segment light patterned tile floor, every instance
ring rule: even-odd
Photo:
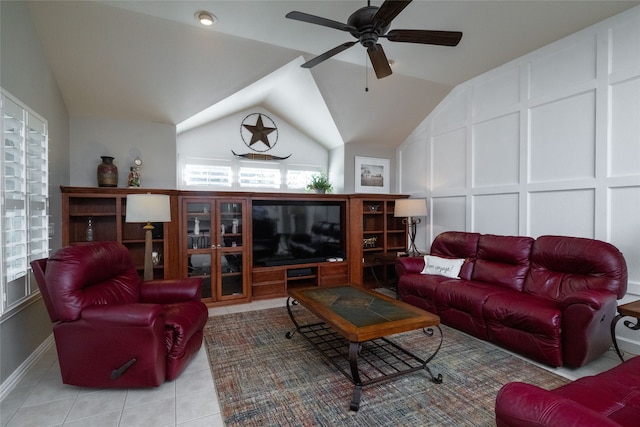
[[[87,427],[172,427],[215,427],[224,425],[221,415],[215,388],[204,345],[195,358],[177,379],[155,388],[141,389],[89,389],[62,384],[55,348],[53,345],[28,372],[0,404],[0,427],[55,427],[60,426]],[[209,309],[210,316],[285,306],[286,299],[274,299],[233,306]]]
[[[200,350],[196,357],[176,380],[151,389],[89,389],[66,385],[62,383],[55,350],[53,346],[28,371],[17,386],[0,403],[0,427],[24,427],[28,426],[45,427],[69,426],[80,427],[153,427],[174,426],[178,427],[223,426],[217,395],[204,346]],[[554,368],[542,367],[558,374],[572,379],[601,372],[620,363],[614,351],[609,351],[599,359],[580,369]],[[210,316],[285,306],[286,298],[252,302],[248,304],[214,308],[209,309]]]

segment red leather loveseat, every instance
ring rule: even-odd
[[[154,280],[142,282],[126,247],[117,242],[109,241],[61,248],[47,259],[34,260],[31,264],[53,326],[53,330],[63,383],[87,387],[141,387],[158,386],[166,380],[176,379],[201,346],[208,310],[201,300],[201,279]]]
[[[543,427],[569,426],[592,427],[623,426],[634,427],[640,425],[640,357],[635,357],[618,366],[595,376],[584,377],[556,389],[549,391],[530,384],[515,382],[504,385],[498,394],[495,407],[497,427]]]
[[[462,232],[446,232],[437,236],[431,247],[431,255],[439,258],[464,260],[458,277],[452,278],[434,274],[421,274],[425,266],[423,257],[398,258],[396,265],[398,273],[398,295],[401,300],[439,315],[443,323],[547,365],[579,367],[598,357],[611,346],[610,327],[611,319],[616,315],[617,300],[625,296],[627,285],[627,268],[622,254],[611,244],[591,239],[556,236],[542,236],[536,239],[523,236],[501,236]]]

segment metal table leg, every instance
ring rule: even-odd
[[[612,320],[611,327],[611,335],[613,344],[616,352],[621,361],[624,362],[624,359],[621,351],[617,343],[617,338],[615,332],[615,328],[617,323],[621,318],[626,316],[619,314]],[[630,320],[626,320],[622,323],[628,328],[635,331],[640,330],[640,319],[635,318],[635,324]]]
[[[611,325],[611,336],[614,347],[617,354],[621,361],[624,362],[624,359],[622,354],[618,346],[615,332],[615,328],[617,323],[623,316],[619,314],[612,320]]]

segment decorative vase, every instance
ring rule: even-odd
[[[317,188],[313,190],[316,192],[314,193],[320,194],[324,194],[326,193],[326,189]]]
[[[106,156],[101,156],[103,162],[98,165],[97,171],[98,187],[117,187],[118,183],[118,170],[117,166],[113,163],[114,157]]]

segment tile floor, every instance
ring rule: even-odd
[[[161,427],[165,426],[194,427],[204,426],[213,427],[224,425],[221,415],[213,379],[209,367],[204,346],[180,377],[157,388],[116,390],[100,389],[88,389],[62,384],[55,351],[53,345],[0,404],[0,427],[23,427],[27,426],[42,427],[52,426],[105,427],[117,426],[124,427]],[[615,352],[609,351],[604,356],[585,367],[575,370],[563,368],[545,368],[560,375],[573,379],[597,373],[617,365],[619,361]],[[275,299],[234,306],[209,309],[210,316],[276,307],[284,307],[286,299]]]

